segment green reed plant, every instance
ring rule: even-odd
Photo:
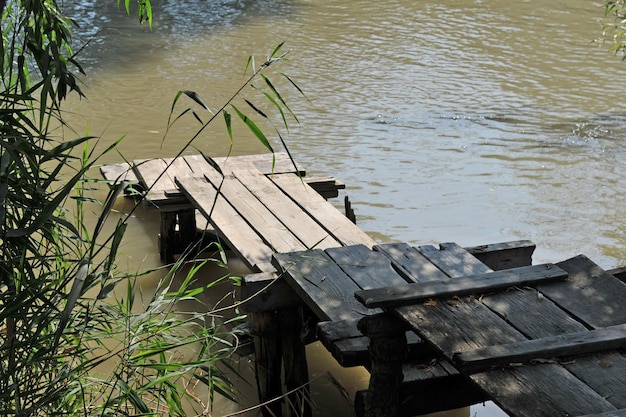
[[[610,21],[604,23],[603,26],[602,41],[608,44],[609,50],[610,51],[617,55],[621,54],[624,57],[621,59],[626,59],[626,0],[611,0],[604,3],[604,9],[605,17],[609,17]]]
[[[153,271],[134,272],[118,270],[117,262],[130,214],[121,215],[112,208],[124,184],[113,184],[104,200],[97,197],[98,183],[87,175],[101,157],[114,149],[119,142],[98,150],[97,138],[85,135],[66,140],[65,135],[76,135],[64,124],[61,103],[71,93],[82,95],[78,80],[83,71],[72,48],[71,33],[73,24],[54,0],[0,0],[1,25],[0,84],[0,415],[12,416],[82,415],[87,416],[152,415],[187,415],[186,403],[194,403],[201,413],[209,413],[215,393],[236,400],[236,396],[226,374],[239,339],[236,331],[227,329],[242,319],[233,301],[205,307],[209,312],[180,311],[180,301],[198,300],[198,295],[231,278],[227,274],[212,283],[200,283],[196,275],[207,262],[225,266],[224,252],[219,245],[209,248],[214,254],[205,259],[192,259],[190,253],[200,252],[195,248],[170,267],[153,295],[141,294],[136,282]],[[271,151],[272,146],[260,127],[236,103],[245,88],[253,87],[279,115],[285,128],[290,110],[281,94],[262,72],[283,59],[281,44],[257,70],[249,60],[253,72],[216,114],[222,115],[231,142],[233,137],[230,110]],[[250,99],[242,99],[256,115],[270,122],[269,111]],[[190,146],[203,129],[216,118],[214,113],[181,149],[181,153]],[[182,91],[174,100],[171,115],[183,94],[201,105],[198,94]],[[196,383],[208,387],[208,398],[200,399],[193,392]],[[86,218],[99,206],[99,215],[92,227]],[[265,90],[250,85],[254,79],[262,79]],[[152,18],[148,0],[140,12]],[[107,225],[114,222],[113,232]],[[284,145],[279,129],[275,129]]]

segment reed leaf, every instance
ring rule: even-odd
[[[256,124],[256,123],[239,110],[236,106],[231,104],[231,106],[239,117],[254,135],[270,152],[274,153],[273,149],[264,133],[262,131]]]

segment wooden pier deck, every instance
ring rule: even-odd
[[[196,221],[195,212],[201,213],[229,246],[253,272],[271,272],[275,269],[270,265],[272,253],[316,247],[327,247],[357,243],[373,245],[374,241],[344,216],[337,216],[340,212],[325,199],[337,195],[337,190],[345,187],[341,182],[329,177],[307,178],[304,169],[296,166],[285,153],[215,158],[210,162],[201,155],[184,156],[176,159],[166,158],[133,161],[132,166],[125,164],[108,165],[101,169],[103,176],[112,181],[127,181],[145,193],[143,202],[146,207],[158,210],[161,214],[160,248],[162,260],[172,262],[175,254],[180,254],[195,238]]]
[[[431,366],[446,364],[512,416],[546,417],[551,416],[626,416],[626,360],[621,351],[626,345],[626,285],[584,256],[578,256],[557,264],[537,265],[495,272],[457,244],[443,244],[440,249],[431,246],[413,247],[406,244],[377,245],[373,250],[356,247],[275,254],[275,264],[285,270],[285,277],[307,303],[325,311],[336,310],[337,285],[347,282],[365,289],[355,291],[355,299],[348,309],[362,312],[366,318],[360,320],[359,328],[371,338],[370,345],[372,377],[368,396],[362,398],[366,416],[394,415],[398,412],[402,365],[406,361],[407,343],[404,331],[409,328],[440,354],[443,361]],[[376,276],[397,282],[390,287],[364,279],[376,258]],[[387,312],[382,316],[365,316],[370,308]],[[396,328],[387,321],[396,319]],[[422,397],[421,402],[428,402],[428,397]]]
[[[271,400],[282,396],[281,361],[285,357],[285,384],[288,391],[308,383],[308,373],[303,339],[304,306],[283,280],[277,280],[276,269],[271,263],[273,254],[286,251],[336,247],[358,244],[372,247],[377,243],[355,225],[353,221],[334,207],[326,198],[335,196],[343,184],[333,178],[325,177],[307,178],[303,169],[295,165],[286,154],[265,154],[214,159],[210,161],[200,155],[190,155],[175,159],[167,158],[134,161],[130,164],[120,164],[102,167],[102,175],[109,180],[129,182],[144,193],[143,203],[146,207],[158,210],[161,215],[159,244],[162,260],[172,262],[175,254],[179,254],[196,241],[196,213],[201,213],[216,233],[219,240],[225,243],[254,274],[245,277],[241,299],[251,299],[242,306],[248,314],[255,340],[256,368],[260,402]],[[269,405],[265,415],[281,415],[280,401]]]
[[[524,241],[464,248],[454,244],[415,247],[405,244],[378,244],[324,198],[335,195],[342,184],[331,178],[307,179],[303,170],[284,154],[272,155],[208,159],[196,154],[175,159],[142,160],[103,168],[105,178],[133,182],[145,194],[144,204],[161,212],[160,248],[162,259],[169,262],[197,240],[196,215],[201,214],[230,249],[255,273],[246,277],[241,299],[252,298],[245,305],[255,338],[256,370],[261,402],[281,396],[281,361],[284,368],[284,383],[288,390],[308,382],[302,327],[303,315],[310,313],[319,320],[318,337],[343,366],[365,365],[371,372],[370,388],[356,397],[357,415],[378,416],[412,415],[468,405],[491,398],[512,416],[626,416],[626,363],[621,350],[626,344],[625,284],[583,256],[552,265],[531,266],[532,242]],[[271,404],[264,415],[282,415],[280,403]],[[307,402],[301,401],[304,416],[312,415]]]

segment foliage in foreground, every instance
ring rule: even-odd
[[[208,313],[179,311],[179,301],[198,299],[199,294],[220,282],[198,284],[195,274],[207,263],[225,264],[222,248],[212,247],[214,256],[187,262],[185,256],[169,270],[153,295],[143,301],[136,282],[151,271],[135,274],[117,269],[117,261],[130,214],[118,215],[111,210],[123,184],[114,185],[104,201],[98,201],[93,190],[98,188],[88,174],[102,155],[112,151],[119,141],[99,151],[89,135],[67,140],[63,135],[68,132],[59,107],[70,92],[82,95],[77,79],[83,72],[71,44],[72,22],[53,1],[0,1],[2,46],[0,53],[0,281],[0,414],[21,416],[40,415],[187,415],[186,400],[207,413],[215,393],[236,399],[225,373],[238,340],[235,332],[225,330],[228,325],[241,319],[235,310],[207,305]],[[286,127],[289,109],[271,81],[261,73],[282,58],[279,46],[228,101],[200,127],[197,134],[181,147],[181,154],[217,115],[222,115],[232,142],[231,110],[269,150],[273,149],[261,128],[244,113],[234,99],[259,76],[267,88],[258,90]],[[269,112],[248,100],[241,100],[267,121]],[[208,109],[194,92],[184,91],[177,96],[171,110],[183,94]],[[193,389],[198,383],[207,387],[207,398],[197,398]],[[99,205],[99,215],[92,227],[86,216]],[[113,233],[105,225],[114,221]],[[151,9],[142,9],[151,16]]]
[[[612,0],[606,2],[604,8],[606,17],[610,17],[610,22],[603,24],[603,41],[608,43],[610,51],[617,55],[623,55],[623,59],[626,59],[626,0]]]

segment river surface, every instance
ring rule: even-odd
[[[403,241],[420,244],[454,241],[465,246],[528,238],[537,244],[534,262],[555,262],[583,253],[605,268],[626,265],[626,207],[622,190],[626,189],[626,113],[622,108],[625,89],[622,76],[625,64],[592,41],[601,35],[602,3],[582,0],[525,1],[467,0],[412,1],[254,0],[241,1],[157,0],[153,29],[139,25],[110,0],[86,1],[66,0],[65,7],[81,26],[77,40],[90,42],[81,55],[88,75],[84,80],[87,99],[71,99],[66,105],[74,130],[102,136],[100,147],[126,135],[118,150],[127,159],[175,155],[200,126],[189,114],[177,122],[163,141],[172,102],[178,90],[194,90],[211,109],[219,109],[242,83],[248,55],[255,54],[257,66],[282,41],[290,59],[278,69],[288,74],[306,94],[306,100],[279,75],[268,72],[298,117],[283,134],[296,160],[307,168],[310,175],[332,175],[345,182],[360,226],[379,242]],[[138,212],[126,248],[130,265],[159,263],[155,245],[158,221],[152,213]],[[231,145],[220,118],[194,141],[193,146],[213,156],[225,155]],[[260,153],[265,148],[241,128],[236,129],[233,154]],[[309,348],[315,374],[333,365],[321,348]],[[462,415],[493,417],[503,415],[489,403],[464,411]],[[346,385],[366,385],[366,373],[354,369],[341,380]],[[181,99],[174,114],[193,106],[204,121],[208,117],[192,101]],[[123,157],[110,153],[103,162],[119,162]],[[276,150],[282,150],[278,141],[271,137]],[[317,398],[326,396],[323,386]]]

